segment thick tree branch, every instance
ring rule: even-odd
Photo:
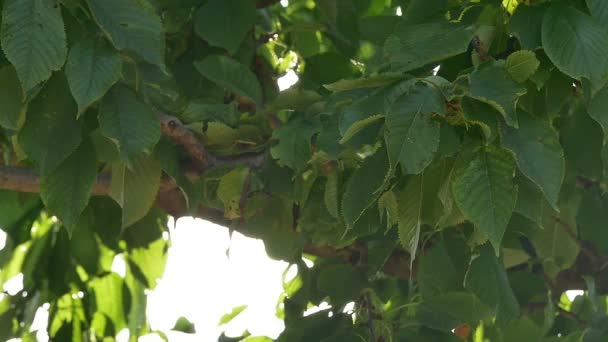
[[[571,268],[561,271],[552,283],[553,291],[557,293],[573,289],[586,289],[586,284],[581,276],[590,275],[595,276],[598,293],[603,294],[608,293],[608,256],[600,254],[591,259],[584,253],[580,253],[576,262]],[[225,218],[221,209],[200,206],[196,208],[188,209],[182,193],[172,178],[164,176],[161,182],[161,186],[156,201],[156,206],[174,217],[195,216],[225,226],[229,226],[231,222]],[[0,189],[29,193],[40,193],[40,176],[32,169],[4,166],[0,166]],[[324,246],[319,246],[308,243],[304,245],[303,251],[308,254],[324,258],[339,258],[348,263],[358,266],[366,266],[368,258],[366,245],[356,243],[350,246],[340,249]],[[403,279],[416,278],[416,272],[409,267],[410,262],[409,257],[405,252],[398,250],[389,256],[383,267],[384,273]],[[97,181],[93,188],[92,195],[108,195],[111,179],[111,174],[103,173],[98,176]],[[237,165],[238,161],[255,166],[264,157],[257,156],[238,156],[233,160],[227,159],[221,163],[232,166]]]
[[[183,125],[183,124],[178,118],[165,114],[161,112],[157,112],[157,114],[161,124],[161,130],[164,135],[170,138],[178,144],[184,147],[188,155],[192,157],[194,161],[198,163],[200,168],[205,169],[209,166],[209,155],[206,149],[202,143],[190,129]]]
[[[240,155],[230,156],[217,156],[207,151],[203,143],[199,140],[194,132],[187,127],[176,117],[157,111],[157,115],[161,124],[161,132],[180,146],[182,146],[201,172],[211,167],[222,166],[229,167],[246,166],[255,169],[259,169],[263,164],[267,156],[267,152],[255,153],[245,153]]]

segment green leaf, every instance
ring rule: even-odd
[[[81,214],[87,206],[90,195],[97,178],[97,169],[95,152],[91,143],[85,140],[80,146],[55,169],[41,178],[40,195],[44,203],[50,211],[54,213],[62,220],[69,232],[71,234],[76,225]]]
[[[128,260],[131,271],[145,288],[150,289],[156,288],[159,279],[163,276],[168,255],[169,242],[163,238],[159,238],[145,247],[132,248],[128,253]]]
[[[541,46],[541,36],[542,22],[545,12],[545,8],[540,6],[527,6],[521,3],[516,9],[509,23],[509,29],[519,40],[523,49],[534,50]]]
[[[245,96],[253,100],[258,106],[262,104],[262,92],[260,84],[254,73],[244,65],[228,57],[217,55],[213,55],[195,63],[196,68],[204,77],[233,92],[239,95]]]
[[[150,153],[160,138],[160,124],[152,109],[139,100],[131,89],[123,85],[117,85],[111,89],[107,96],[104,97],[99,110],[99,121],[101,132],[116,143],[118,147],[122,158],[126,161],[130,161],[142,152]]]
[[[325,84],[323,87],[333,92],[338,92],[347,91],[364,88],[372,88],[384,86],[389,85],[404,78],[399,74],[384,73],[382,74],[374,75],[361,78],[353,79],[344,79],[334,82],[330,84]]]
[[[526,93],[526,88],[513,80],[506,69],[496,64],[482,66],[469,75],[470,83],[470,96],[481,101],[489,104],[501,113],[509,126],[518,127],[516,108],[518,97]]]
[[[25,118],[25,112],[26,108],[24,95],[15,69],[11,66],[5,66],[0,69],[0,89],[3,89],[0,93],[0,125],[6,129],[17,130],[21,127]]]
[[[549,207],[545,206],[543,209],[543,220],[542,225],[543,229],[536,230],[530,237],[530,239],[541,261],[542,260],[545,271],[553,278],[561,270],[571,267],[575,262],[580,250],[578,243],[571,235],[568,230],[571,230],[576,235],[576,227],[573,223],[573,219],[561,216]]]
[[[127,168],[125,164],[121,163],[114,164],[112,168],[112,178],[109,193],[112,198],[122,207],[122,227],[125,228],[133,224],[141,219],[146,215],[153,204],[160,186],[161,170],[160,165],[154,160],[148,157],[140,156],[132,161],[132,168]]]
[[[472,160],[462,165],[455,176],[453,183],[452,190],[457,204],[467,219],[473,222],[481,231],[487,235],[497,254],[501,247],[501,241],[515,206],[517,195],[517,189],[513,183],[515,164],[513,158],[508,151],[491,145],[483,148],[476,152]]]
[[[446,294],[425,300],[417,310],[416,315],[417,320],[426,326],[438,330],[450,332],[459,325],[465,323],[472,325],[476,325],[480,321],[489,319],[492,315],[491,310],[478,299],[475,295],[465,292],[451,292]]]
[[[342,200],[342,213],[348,228],[352,228],[357,221],[363,214],[364,211],[371,206],[380,195],[389,168],[387,155],[385,149],[380,149],[373,155],[365,159],[359,168],[355,170],[347,182],[345,191]]]
[[[440,93],[428,87],[421,85],[415,85],[408,93],[401,96],[393,103],[386,116],[386,124],[387,128],[386,139],[388,153],[392,169],[400,163],[405,173],[419,174],[431,163],[439,145],[440,130],[439,123],[432,120],[433,114],[445,115],[445,102]]]
[[[383,115],[373,115],[358,121],[352,124],[343,135],[339,142],[343,145],[360,132],[371,125],[385,118]]]
[[[474,34],[473,28],[456,25],[445,22],[435,22],[426,24],[412,25],[398,25],[394,32],[386,41],[384,48],[385,53],[389,58],[393,70],[403,72],[412,70],[465,52]]]
[[[311,138],[319,129],[318,125],[315,123],[300,117],[288,121],[289,122],[273,132],[273,138],[278,140],[278,144],[271,148],[271,154],[273,158],[277,159],[280,163],[293,169],[299,171],[303,170],[306,166],[312,154],[311,143]]]
[[[225,48],[230,54],[234,54],[247,34],[254,26],[256,19],[256,10],[254,1],[246,0],[210,0],[198,9],[194,17],[194,29],[197,34],[211,45]]]
[[[525,50],[521,50],[513,53],[507,58],[505,66],[506,69],[512,78],[517,82],[522,83],[532,76],[536,71],[540,64],[540,61],[536,57],[535,53],[531,51]]]
[[[82,139],[80,125],[76,119],[76,106],[70,95],[67,83],[62,74],[56,74],[46,85],[40,93],[30,104],[28,108],[26,121],[18,137],[19,143],[25,152],[37,165],[42,175],[47,174],[52,171],[80,145]]]
[[[608,234],[603,224],[608,217],[608,201],[605,196],[598,194],[593,191],[587,191],[584,195],[577,213],[576,220],[581,239],[593,242],[597,248],[604,252],[608,252]]]
[[[605,27],[608,27],[608,5],[605,1],[599,0],[586,0],[587,6],[592,17],[598,20],[596,21]]]
[[[184,110],[179,116],[179,117],[185,124],[197,122],[217,121],[222,122],[232,127],[237,126],[240,113],[238,111],[236,103],[225,104],[221,103],[209,103],[202,100],[195,100],[190,102]]]
[[[442,295],[454,291],[463,290],[463,278],[458,275],[458,268],[454,259],[449,255],[446,247],[447,241],[443,240],[429,250],[425,252],[424,257],[421,257],[418,263],[419,267],[417,278],[423,298],[430,298]]]
[[[124,303],[124,297],[129,295],[129,291],[121,277],[115,273],[111,273],[107,275],[99,278],[94,278],[88,284],[93,296],[91,298],[94,302],[96,311],[103,314],[112,321],[115,330],[119,331],[127,326],[126,318],[128,307],[127,308],[128,303]]]
[[[474,293],[487,305],[495,310],[498,323],[502,325],[519,315],[519,305],[509,283],[506,271],[502,263],[494,254],[491,246],[486,244],[479,250],[479,254],[473,256],[465,277],[465,287],[469,290]]]
[[[117,49],[135,53],[149,63],[160,66],[164,66],[165,38],[162,23],[160,17],[156,14],[154,8],[147,1],[135,0],[87,0],[90,9],[96,21],[112,43]]]
[[[81,113],[94,102],[98,100],[105,95],[108,90],[121,78],[122,62],[118,53],[108,45],[105,39],[99,38],[94,39],[89,37],[82,40],[74,45],[70,50],[65,71],[71,91],[78,105],[79,113]]]
[[[542,31],[542,41],[544,50],[547,55],[560,71],[574,78],[584,77],[595,83],[604,78],[608,72],[608,61],[604,56],[608,55],[608,32],[594,20],[587,15],[572,7],[560,6],[551,6],[543,18]]]
[[[355,268],[349,265],[341,264],[334,264],[332,265],[327,265],[320,270],[317,280],[317,285],[318,289],[324,292],[330,297],[332,304],[339,306],[345,304],[349,299],[354,298],[362,291],[367,283],[363,275]]]
[[[510,127],[503,127],[501,130],[503,141],[503,146],[514,152],[517,164],[522,173],[537,184],[549,202],[556,207],[565,173],[565,164],[564,153],[559,141],[558,135],[549,122],[536,117],[524,112],[519,112],[519,121],[521,124],[519,129],[515,129]]]
[[[217,195],[224,205],[224,216],[229,219],[235,219],[241,217],[240,201],[244,191],[246,191],[245,186],[248,177],[251,177],[249,169],[240,167],[242,168],[236,168],[229,172],[220,179],[219,185],[217,191]]]
[[[340,188],[338,172],[333,172],[328,175],[325,185],[324,198],[324,203],[329,214],[336,219],[340,217],[339,210],[339,204]]]
[[[514,211],[531,220],[540,226],[542,226],[542,209],[544,202],[543,194],[538,185],[525,176],[519,174],[516,178],[518,190],[518,196],[516,206]]]
[[[176,322],[174,326],[171,330],[180,332],[190,334],[196,333],[195,325],[189,321],[189,320],[184,317],[180,317]]]
[[[421,220],[423,197],[423,191],[424,175],[417,175],[410,178],[403,189],[398,193],[398,206],[399,210],[398,217],[398,226],[399,238],[403,247],[410,255],[410,268],[415,259],[420,238]]]
[[[587,111],[592,118],[599,123],[603,130],[605,139],[608,139],[608,87],[604,87],[593,97],[588,106]]]
[[[8,0],[4,2],[0,40],[4,52],[9,61],[14,65],[24,90],[28,92],[38,84],[49,79],[53,71],[60,70],[65,62],[67,54],[65,30],[60,8],[54,0]]]
[[[69,243],[69,248],[71,253],[74,258],[86,271],[89,275],[93,275],[97,274],[100,265],[100,247],[95,232],[95,218],[90,207],[84,211],[73,230]]]
[[[238,306],[233,308],[231,312],[223,315],[220,319],[218,325],[222,325],[230,323],[232,320],[245,310],[249,306],[245,305],[241,305],[243,306]]]

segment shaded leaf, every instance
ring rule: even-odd
[[[240,95],[245,96],[253,100],[256,104],[261,105],[262,101],[262,92],[260,84],[256,77],[251,70],[244,65],[228,57],[217,55],[213,55],[195,63],[197,70],[205,77],[223,87]]]
[[[513,151],[515,154],[517,164],[521,172],[537,184],[549,202],[556,207],[565,173],[565,164],[564,153],[559,141],[558,135],[549,122],[536,117],[524,112],[519,112],[520,129],[516,129],[509,127],[503,127],[501,130],[503,141],[503,146]]]
[[[164,66],[164,53],[165,47],[163,26],[160,18],[155,12],[154,8],[147,1],[131,0],[87,0],[90,9],[96,21],[112,43],[117,49],[135,53],[151,64],[160,66]]]
[[[122,63],[121,59],[118,53],[108,45],[104,39],[96,39],[88,38],[76,43],[70,50],[65,71],[70,88],[75,100],[78,104],[80,114],[90,105],[101,98],[121,77]]]
[[[127,227],[138,221],[146,215],[153,204],[160,186],[161,170],[160,165],[154,160],[148,157],[141,156],[133,160],[131,169],[127,168],[125,164],[119,163],[114,164],[112,168],[112,179],[109,192],[110,196],[122,207],[122,228]]]
[[[210,0],[198,9],[194,17],[194,29],[197,34],[211,45],[225,48],[229,53],[234,54],[247,34],[252,28],[255,23],[256,15],[255,2],[247,0]]]
[[[410,92],[399,97],[393,104],[386,114],[386,122],[387,130],[386,137],[387,147],[392,169],[401,164],[405,173],[419,174],[431,163],[439,145],[440,130],[439,123],[432,121],[432,114],[445,114],[445,102],[441,94],[430,88],[422,85],[413,86]]]
[[[107,137],[114,141],[118,147],[123,160],[129,162],[142,152],[151,153],[155,144],[159,141],[161,132],[160,128],[160,124],[152,109],[139,100],[132,90],[123,85],[116,85],[104,99],[99,110],[99,121],[101,132]]]
[[[55,169],[41,178],[40,195],[47,208],[61,219],[71,234],[77,223],[81,214],[87,206],[90,194],[97,179],[97,169],[95,153],[93,147],[89,141],[85,141]]]
[[[509,126],[518,127],[516,111],[516,106],[519,96],[526,94],[526,88],[513,80],[504,68],[495,64],[480,67],[474,72],[470,74],[470,96],[481,101],[488,103],[501,113]]]
[[[8,0],[4,2],[0,38],[2,48],[8,59],[14,65],[24,90],[28,92],[36,85],[50,78],[52,72],[61,69],[67,57],[66,34],[60,8],[53,0]]]
[[[472,160],[461,166],[454,178],[452,189],[456,202],[466,218],[472,221],[481,231],[487,235],[497,254],[500,249],[503,236],[515,206],[517,195],[517,189],[513,183],[513,177],[515,165],[513,158],[508,151],[490,145],[482,148],[476,152]]]

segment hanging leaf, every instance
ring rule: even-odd
[[[109,46],[104,39],[96,39],[88,38],[79,42],[72,47],[69,54],[65,72],[74,98],[78,104],[80,114],[90,105],[101,98],[121,77],[122,62],[118,53]]]
[[[574,78],[579,78],[583,77],[595,83],[599,83],[608,73],[608,60],[602,57],[608,55],[608,32],[595,21],[590,19],[587,15],[574,8],[565,6],[551,6],[543,18],[542,31],[542,41],[544,50],[547,55],[560,71]]]
[[[398,195],[398,205],[399,209],[398,218],[398,224],[399,238],[403,247],[407,250],[410,255],[410,268],[415,260],[420,237],[423,194],[423,186],[424,179],[423,175],[416,175],[409,179],[404,189]]]
[[[41,187],[40,194],[43,201],[49,210],[58,216],[62,220],[68,231],[71,234],[77,223],[81,214],[86,207],[92,190],[97,178],[97,168],[95,154],[93,147],[90,142],[85,141],[55,169],[41,178]]]
[[[464,282],[466,288],[475,294],[487,305],[496,311],[497,320],[500,325],[504,325],[519,315],[519,304],[510,286],[506,271],[502,263],[494,254],[490,245],[485,245],[479,250],[479,254],[473,256],[470,263]]]
[[[132,90],[123,85],[116,85],[104,99],[99,110],[99,121],[101,132],[117,144],[122,158],[126,161],[130,161],[142,152],[151,153],[154,146],[160,139],[160,124],[152,109],[140,101],[133,92]]]
[[[161,170],[160,165],[153,159],[141,156],[132,161],[132,167],[128,168],[124,163],[115,163],[112,168],[112,178],[109,192],[111,197],[122,207],[122,227],[125,228],[133,224],[144,217],[152,206],[155,200],[160,186]]]
[[[517,195],[517,189],[514,185],[513,179],[515,164],[510,152],[491,145],[482,148],[474,154],[474,158],[460,167],[454,179],[452,189],[456,202],[466,218],[472,221],[481,231],[487,235],[497,254],[499,253],[503,236],[515,206]]]
[[[28,92],[38,84],[49,79],[52,72],[61,69],[67,57],[66,34],[60,8],[54,0],[6,0],[2,12],[2,23],[0,37],[0,42],[8,60],[14,65],[24,90]]]
[[[18,130],[23,123],[25,116],[25,111],[26,107],[24,103],[24,95],[15,70],[12,66],[7,66],[0,68],[0,88],[4,90],[0,94],[0,125],[7,129]]]
[[[248,97],[260,106],[262,101],[262,92],[260,84],[255,75],[244,65],[228,57],[217,55],[213,55],[195,63],[197,70],[205,77],[223,87],[239,95]]]
[[[445,111],[445,102],[441,94],[430,88],[422,85],[416,85],[407,93],[398,98],[387,112],[386,119],[387,132],[386,136],[387,148],[392,169],[401,163],[405,173],[419,174],[431,163],[439,145],[440,130],[438,122],[433,122],[432,118],[433,114],[443,115]]]
[[[474,34],[473,28],[441,22],[430,23],[414,25],[398,25],[394,32],[386,41],[384,48],[385,53],[388,55],[393,70],[403,72],[412,70],[465,52]]]
[[[133,0],[87,0],[90,9],[96,21],[112,43],[117,49],[135,53],[149,63],[160,66],[164,66],[164,56],[165,44],[163,26],[160,18],[155,12],[154,8],[147,1]]]
[[[247,0],[211,0],[199,8],[194,17],[194,29],[197,34],[211,45],[225,48],[229,53],[234,54],[247,34],[252,28],[255,23],[256,17],[255,2]]]
[[[69,89],[66,80],[61,74],[57,74],[47,84],[37,97],[29,105],[25,124],[19,134],[18,139],[26,154],[37,164],[42,175],[47,174],[52,171],[81,144],[81,129],[76,117],[76,106],[69,93]]]
[[[365,159],[362,164],[351,176],[347,182],[345,191],[343,195],[342,202],[341,211],[348,227],[351,228],[363,214],[363,212],[373,204],[380,194],[383,185],[388,172],[388,159],[385,149],[380,149],[372,156]]]
[[[470,96],[481,101],[491,105],[503,115],[508,125],[514,127],[518,127],[516,108],[517,102],[519,97],[526,93],[526,88],[514,81],[503,67],[495,64],[480,67],[474,72],[470,74]]]
[[[559,140],[557,132],[551,127],[550,123],[524,112],[519,112],[520,129],[516,129],[509,127],[503,127],[501,130],[503,141],[503,145],[514,152],[517,164],[521,172],[537,184],[549,202],[556,207],[565,173],[565,164],[564,153]]]

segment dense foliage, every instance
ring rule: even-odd
[[[299,270],[295,278],[286,280],[276,313],[287,325],[278,341],[608,341],[608,198],[605,193],[608,165],[608,2],[603,0],[288,0],[1,0],[0,57],[0,226],[8,235],[0,256],[0,285],[23,276],[23,290],[0,295],[0,341],[18,337],[31,342],[33,313],[43,304],[49,305],[48,333],[53,341],[108,341],[126,327],[133,339],[151,332],[145,316],[146,294],[162,275],[170,241],[167,217],[199,216],[264,241],[269,256],[291,262]],[[299,76],[298,84],[279,93],[276,80],[290,70]],[[127,261],[125,277],[110,271],[116,255]],[[303,317],[304,310],[325,301],[331,308]],[[564,295],[569,289],[587,290],[572,302]],[[314,267],[306,267],[302,255],[314,261]],[[349,302],[355,302],[354,312],[343,311]]]

